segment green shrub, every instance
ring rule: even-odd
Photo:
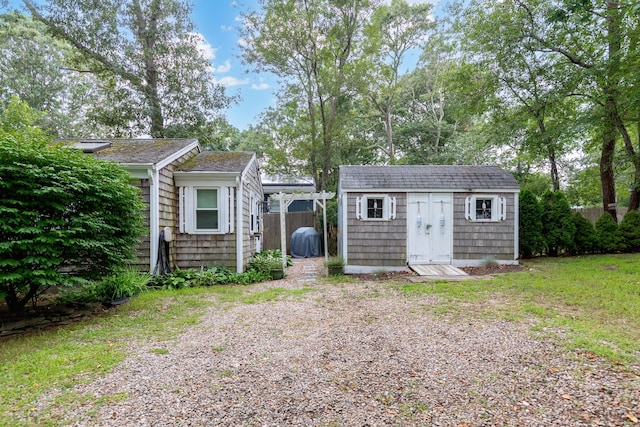
[[[618,225],[614,218],[609,213],[605,212],[596,220],[595,228],[598,240],[598,246],[601,251],[606,252],[616,252],[624,249],[624,239],[621,233]]]
[[[619,226],[619,230],[623,237],[626,250],[632,252],[636,252],[640,251],[640,212],[637,210],[630,210],[624,216]]]
[[[204,268],[200,270],[191,269],[177,270],[163,276],[159,275],[152,278],[152,287],[168,290],[187,288],[192,287],[221,285],[228,284],[243,284],[243,285],[260,282],[271,278],[269,272],[261,272],[254,270],[249,270],[244,273],[237,273],[225,267],[214,267]]]
[[[93,288],[93,293],[98,301],[108,303],[113,301],[132,297],[147,290],[150,279],[149,273],[141,273],[131,268],[107,277],[97,283]]]
[[[72,286],[103,277],[122,268],[135,257],[135,248],[143,231],[143,205],[138,189],[130,184],[130,175],[117,164],[99,161],[76,150],[53,146],[49,140],[41,135],[2,125],[3,120],[0,116],[0,297],[4,298],[11,312],[21,311],[26,303],[37,297],[42,291],[52,286]],[[9,108],[23,108],[20,104]]]
[[[543,197],[543,203],[542,230],[546,245],[546,251],[549,256],[557,256],[561,253],[569,250],[573,247],[573,243],[575,231],[575,226],[571,209],[567,200],[563,193],[558,191],[554,192],[548,191]]]
[[[598,248],[598,240],[595,229],[592,223],[588,220],[579,212],[575,212],[573,215],[573,219],[575,227],[574,242],[571,252],[577,254],[594,253]]]
[[[538,201],[535,195],[530,190],[524,190],[520,193],[519,200],[519,245],[520,255],[525,258],[529,258],[535,255],[540,254],[545,250],[545,243],[542,231],[543,230],[542,221],[543,210],[542,206]]]

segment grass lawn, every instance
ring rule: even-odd
[[[442,297],[442,303],[431,309],[467,316],[507,318],[517,322],[536,317],[536,328],[548,330],[562,338],[568,347],[607,358],[616,364],[636,363],[640,350],[640,254],[631,254],[532,260],[524,263],[525,271],[498,276],[491,280],[473,280],[458,282],[401,283],[390,280],[389,285],[410,297],[416,294],[434,293]],[[191,288],[178,291],[147,292],[103,316],[66,327],[0,341],[0,426],[34,425],[33,420],[27,422],[29,413],[43,395],[53,388],[64,390],[81,381],[88,381],[111,370],[126,357],[126,344],[133,340],[169,341],[191,325],[197,323],[208,306],[224,303],[245,304],[265,303],[282,297],[299,298],[310,289],[289,290],[281,288],[258,292],[255,286],[216,286],[207,288]],[[59,407],[73,407],[79,396],[63,393],[55,405]],[[45,417],[37,425],[56,425],[55,416]]]
[[[542,320],[537,328],[560,328],[566,336],[565,344],[570,348],[577,348],[611,360],[616,363],[635,362],[640,354],[640,254],[623,254],[539,259],[522,262],[525,271],[497,276],[493,279],[455,282],[436,282],[429,286],[421,284],[401,285],[397,287],[409,294],[431,293],[443,296],[446,301],[436,310],[455,311],[461,315],[492,316],[517,320],[532,316]]]

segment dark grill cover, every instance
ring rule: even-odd
[[[318,233],[313,227],[300,227],[291,235],[290,252],[292,257],[297,258],[317,257],[322,255],[322,247],[320,235]]]

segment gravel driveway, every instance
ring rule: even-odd
[[[558,343],[531,332],[532,322],[510,322],[438,310],[438,296],[406,296],[382,281],[333,285],[314,282],[300,295],[285,294],[277,301],[248,304],[237,303],[209,308],[201,322],[171,342],[131,343],[131,357],[115,372],[93,382],[76,386],[74,392],[94,394],[97,399],[107,396],[102,405],[80,404],[75,412],[64,417],[77,417],[76,426],[455,426],[555,426],[632,425],[640,416],[640,366],[616,367],[588,355],[567,351]],[[311,282],[311,271],[322,266],[322,259],[298,261],[286,279],[258,285],[258,289],[270,287],[300,289]],[[150,351],[166,347],[166,355]]]

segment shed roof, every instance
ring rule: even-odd
[[[255,154],[251,152],[214,151],[213,151],[204,151],[180,165],[177,171],[184,172],[212,172],[235,173],[242,173],[246,168],[253,158]]]
[[[87,139],[67,139],[61,140],[62,143],[68,144],[74,148],[82,148],[83,144],[92,145],[99,143],[111,142],[111,145],[106,148],[95,151],[94,154],[95,158],[102,160],[107,160],[125,164],[157,164],[186,148],[193,143],[197,143],[197,139],[176,139],[155,138],[151,139],[101,139],[97,140]]]
[[[403,190],[433,189],[452,190],[473,190],[492,189],[519,190],[519,185],[512,174],[496,166],[458,165],[406,165],[401,166],[340,166],[340,185],[343,190],[390,189]]]

